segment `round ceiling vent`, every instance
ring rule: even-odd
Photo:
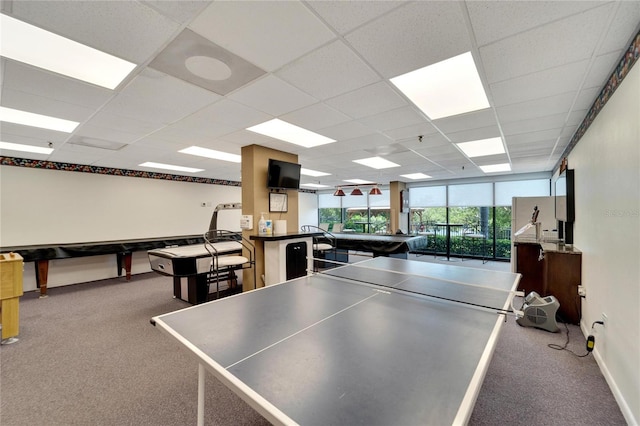
[[[232,73],[230,68],[223,62],[214,58],[206,56],[193,56],[186,59],[185,64],[186,68],[193,74],[201,78],[209,80],[216,80],[216,81],[228,79]]]

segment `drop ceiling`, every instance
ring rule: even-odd
[[[431,176],[430,181],[485,177],[479,166],[509,162],[512,174],[552,171],[577,128],[640,27],[640,1],[469,1],[463,2],[445,1],[258,1],[2,1],[2,13],[137,64],[135,70],[114,90],[109,90],[2,57],[2,106],[81,122],[72,134],[2,123],[1,140],[6,142],[55,147],[50,155],[1,151],[3,156],[158,172],[138,165],[147,161],[204,169],[192,176],[240,181],[240,164],[192,156],[177,151],[194,145],[240,155],[242,146],[254,144],[297,154],[302,167],[331,174],[320,178],[302,177],[304,182],[334,186],[354,177],[380,183],[409,180],[399,175],[422,172]],[[490,108],[432,121],[389,82],[392,77],[471,51],[489,100]],[[184,71],[185,55],[181,39],[212,45],[200,50],[229,66],[232,77],[220,85],[203,84],[203,79]],[[275,117],[337,141],[313,148],[304,148],[245,130]],[[502,137],[507,153],[468,159],[455,143]],[[377,155],[402,166],[377,171],[352,161]]]

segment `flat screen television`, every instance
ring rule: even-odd
[[[269,159],[268,169],[267,184],[267,188],[288,189],[299,189],[300,181],[300,176],[301,166],[298,164],[273,159]]]

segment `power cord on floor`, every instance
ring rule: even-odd
[[[592,334],[588,336],[586,344],[586,348],[587,352],[581,355],[576,353],[569,349],[567,347],[570,341],[569,330],[567,323],[563,321],[565,327],[566,333],[566,340],[564,345],[562,346],[555,344],[548,344],[547,346],[552,349],[557,350],[564,350],[569,352],[577,357],[587,357],[592,351],[595,345],[595,338]],[[604,321],[595,321],[592,325],[591,329],[595,329],[594,328],[596,324],[604,325]]]

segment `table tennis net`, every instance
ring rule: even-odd
[[[491,282],[471,281],[463,279],[460,275],[466,275],[453,273],[448,275],[438,271],[431,276],[421,271],[415,272],[399,271],[367,266],[366,262],[350,264],[322,271],[318,275],[336,278],[348,284],[365,285],[417,297],[423,297],[485,309],[496,311],[500,313],[510,313],[516,310],[512,307],[513,296],[521,294],[508,288],[500,287]],[[470,269],[478,275],[483,275],[482,271]]]

